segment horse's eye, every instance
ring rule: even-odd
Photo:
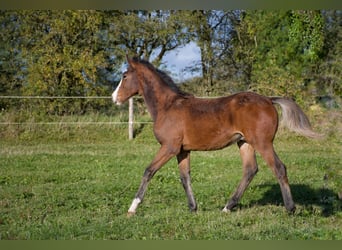
[[[124,74],[122,78],[124,79],[128,76],[125,75]]]

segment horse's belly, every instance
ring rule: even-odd
[[[194,136],[188,136],[184,138],[183,147],[185,150],[202,151],[216,150],[221,149],[230,145],[242,139],[242,135],[238,133],[218,133],[214,131],[212,131],[208,133],[203,133],[197,132],[199,133],[192,135]]]

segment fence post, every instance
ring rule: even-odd
[[[128,130],[129,130],[128,132],[129,140],[132,140],[134,137],[134,129],[133,125],[134,115],[134,110],[133,105],[134,107],[133,98],[132,96],[129,100],[129,119]]]

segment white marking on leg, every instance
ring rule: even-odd
[[[115,90],[112,95],[112,99],[114,103],[118,104],[116,105],[121,105],[121,101],[120,103],[117,99],[118,97],[118,93],[122,83],[122,78],[119,84]]]
[[[135,198],[132,203],[128,211],[130,213],[135,213],[135,211],[138,206],[141,202],[142,201],[138,198]]]
[[[232,211],[228,210],[225,206],[222,210],[222,212],[226,213],[230,213]]]

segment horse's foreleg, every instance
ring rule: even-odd
[[[245,142],[239,142],[238,145],[240,149],[240,155],[242,160],[243,168],[243,176],[241,181],[240,182],[238,187],[235,192],[226,205],[223,209],[222,211],[224,212],[228,212],[229,211],[237,205],[241,197],[253,178],[256,174],[258,170],[258,168],[256,160],[254,148],[249,144]]]
[[[188,204],[191,211],[197,211],[197,206],[193,193],[191,185],[190,168],[190,152],[188,151],[183,151],[177,155],[177,158],[180,172],[180,176],[184,190],[185,190],[188,200]]]
[[[171,151],[170,151],[168,147],[161,147],[151,164],[146,168],[139,188],[137,193],[136,194],[128,211],[128,216],[135,214],[136,210],[138,206],[142,201],[143,199],[149,182],[156,172],[168,161],[174,156],[177,154]]]

